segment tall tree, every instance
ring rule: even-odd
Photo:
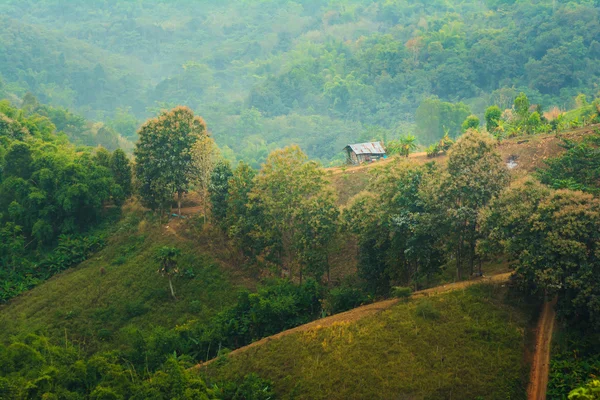
[[[588,321],[596,330],[600,330],[600,232],[600,200],[591,195],[579,191],[561,190],[552,190],[533,180],[527,180],[517,184],[505,191],[482,212],[481,223],[487,235],[477,249],[484,253],[506,253],[516,264],[516,274],[532,291],[551,296],[558,294],[558,308],[560,313],[569,320],[582,322]]]
[[[209,188],[211,205],[211,210],[214,220],[222,226],[227,216],[227,204],[229,193],[229,181],[234,176],[229,162],[222,160],[217,162],[212,171],[209,184]]]
[[[300,279],[302,279],[304,265],[300,259],[300,249],[304,240],[301,228],[306,223],[314,225],[322,223],[332,218],[330,207],[334,204],[333,197],[328,190],[324,171],[314,161],[308,161],[307,157],[298,146],[292,146],[272,152],[256,178],[256,184],[250,195],[250,199],[259,204],[264,213],[264,219],[259,234],[264,237],[275,242],[271,249],[272,254],[276,253],[278,261],[292,274],[297,266]],[[323,212],[316,212],[315,207],[323,210]],[[326,246],[327,242],[320,243],[320,247]],[[313,219],[308,222],[307,218]]]
[[[250,194],[254,187],[255,183],[256,172],[246,163],[240,162],[234,171],[232,176],[228,183],[227,206],[227,211],[225,225],[228,235],[234,242],[245,258],[253,258],[260,252],[263,246],[261,238],[251,234],[254,228],[263,221],[262,210],[256,202],[250,205]]]
[[[110,158],[110,168],[116,183],[121,187],[126,198],[130,197],[132,193],[132,168],[131,163],[123,150],[117,148],[112,154]]]
[[[202,135],[206,135],[206,124],[202,118],[194,116],[193,112],[187,107],[178,107],[170,111],[163,112],[159,117],[149,120],[139,130],[139,140],[134,151],[136,159],[136,176],[140,185],[139,189],[143,204],[153,209],[164,208],[169,197],[177,192],[178,213],[181,214],[181,204],[182,194],[189,189],[193,169],[192,154],[192,147]]]
[[[213,139],[207,135],[203,135],[194,143],[191,150],[192,154],[192,166],[190,179],[194,184],[202,199],[202,206],[204,215],[206,216],[207,203],[206,199],[211,179],[212,171],[218,159],[218,149]]]
[[[480,133],[476,131],[467,131],[450,149],[446,173],[439,175],[438,181],[434,183],[434,188],[429,190],[430,196],[428,201],[432,209],[437,209],[439,215],[443,217],[439,224],[445,226],[448,237],[447,244],[453,249],[456,266],[457,279],[460,280],[464,271],[464,263],[468,264],[470,273],[473,273],[476,256],[475,249],[478,236],[477,216],[480,209],[486,206],[492,198],[500,192],[509,182],[508,171],[495,148],[495,143],[489,135]]]

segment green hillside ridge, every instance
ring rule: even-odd
[[[565,110],[575,107],[574,97],[583,92],[591,99],[597,94],[600,50],[597,2],[584,0],[561,2],[550,0],[535,2],[495,1],[350,0],[342,2],[330,0],[205,1],[83,2],[66,6],[59,0],[37,0],[27,3],[11,0],[0,5],[5,31],[0,37],[1,76],[9,92],[21,97],[29,90],[45,102],[74,109],[94,121],[129,120],[143,121],[161,109],[185,104],[204,117],[222,149],[230,159],[245,160],[257,168],[271,150],[297,142],[310,156],[326,164],[341,160],[339,152],[346,143],[373,140],[390,140],[412,132],[426,146],[439,139],[447,128],[454,137],[469,114],[476,114],[482,122],[487,107],[495,104],[505,111],[522,90],[543,112],[555,106]],[[33,56],[30,49],[41,50]]]
[[[380,313],[360,320],[291,334],[218,361],[200,369],[199,374],[209,381],[228,379],[254,372],[275,382],[274,389],[280,399],[386,399],[398,397],[416,399],[477,399],[524,399],[528,376],[527,355],[532,346],[530,330],[535,322],[536,304],[499,285],[482,284],[470,287],[465,290],[423,298],[408,300]]]

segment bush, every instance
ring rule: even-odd
[[[352,309],[366,303],[370,300],[367,294],[360,289],[355,287],[345,286],[331,289],[326,299],[325,308],[328,314],[334,314]]]
[[[392,296],[398,298],[404,299],[410,297],[412,294],[412,289],[408,287],[394,287],[392,290]]]

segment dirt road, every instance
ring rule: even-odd
[[[353,322],[382,311],[388,309],[399,302],[399,299],[391,299],[359,307],[352,310],[317,320],[260,340],[246,346],[240,348],[229,353],[229,356],[235,355],[245,351],[253,347],[262,345],[268,342],[294,333],[331,326],[336,323],[345,322]],[[416,298],[428,296],[457,290],[465,288],[475,284],[486,283],[500,283],[507,282],[512,273],[506,273],[480,278],[474,280],[451,283],[433,288],[413,293],[411,297]],[[193,368],[200,368],[208,365],[216,359],[213,359],[198,365]]]
[[[550,357],[550,349],[555,319],[555,313],[554,308],[558,299],[551,300],[545,303],[538,324],[536,332],[536,347],[530,377],[530,381],[528,391],[528,400],[545,400],[548,380]]]

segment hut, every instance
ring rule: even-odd
[[[371,143],[350,144],[345,147],[345,150],[347,154],[347,163],[350,164],[356,165],[360,164],[364,162],[369,162],[378,160],[386,157],[386,152],[381,142],[369,142]]]

